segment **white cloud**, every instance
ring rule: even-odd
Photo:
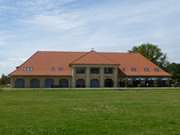
[[[4,49],[0,54],[0,58],[7,64],[3,64],[4,69],[0,72],[9,72],[10,67],[13,68],[17,65],[22,63],[25,59],[20,57],[28,57],[32,55],[32,53],[38,50],[59,50],[82,51],[87,51],[93,48],[97,49],[99,51],[127,51],[134,45],[144,42],[151,42],[160,45],[161,48],[168,53],[168,55],[172,61],[179,61],[178,57],[179,47],[178,36],[180,31],[179,26],[180,21],[179,16],[180,11],[179,4],[179,0],[156,0],[146,1],[140,0],[134,1],[130,0],[124,1],[117,0],[107,1],[93,1],[71,0],[17,0],[15,3],[11,4],[2,5],[0,0],[0,10],[4,10],[7,12],[1,12],[2,16],[0,20],[4,17],[14,18],[4,25],[9,29],[10,27],[11,32],[0,32],[0,47]],[[71,2],[75,2],[75,5],[71,5]],[[5,13],[8,13],[6,17]],[[7,46],[5,50],[4,46]]]
[[[0,31],[0,47],[4,46],[9,45],[8,42],[17,37],[16,36],[16,35],[9,31]]]
[[[23,62],[27,59],[26,58],[16,57],[13,57],[6,59],[10,62],[17,62],[15,63],[19,62],[17,63],[22,62]]]
[[[84,24],[86,22],[80,21],[80,16],[78,14],[70,13],[65,13],[63,14],[62,14],[58,16],[43,15],[39,15],[33,16],[33,17],[29,19],[24,21],[26,23],[27,23],[37,26],[42,29],[44,29],[50,31],[54,31],[69,30],[73,28],[75,28],[79,26]]]

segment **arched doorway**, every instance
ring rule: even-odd
[[[15,82],[15,88],[24,88],[25,86],[25,80],[23,79],[16,79]]]
[[[100,86],[99,81],[98,79],[92,79],[90,82],[90,87],[94,88],[98,88]]]
[[[79,88],[84,88],[85,86],[85,80],[83,79],[80,79],[76,80],[76,87]]]
[[[54,85],[54,80],[52,79],[46,79],[45,82],[45,88],[52,88]]]
[[[104,83],[104,87],[113,87],[113,83],[114,84],[112,79],[105,79]]]
[[[61,79],[59,82],[59,86],[62,88],[68,88],[69,86],[69,81],[66,79]]]
[[[40,80],[38,79],[32,79],[30,82],[30,87],[33,88],[40,88]]]

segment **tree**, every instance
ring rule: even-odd
[[[162,51],[158,46],[150,43],[145,43],[147,44],[142,44],[138,46],[135,46],[128,52],[139,53],[141,54],[148,59],[162,68],[164,68],[164,70],[167,66],[169,62],[167,60],[167,55],[164,53]]]
[[[174,63],[172,63],[167,66],[167,71],[171,73],[173,75],[173,79],[180,81],[180,64]]]
[[[7,76],[3,74],[2,75],[0,79],[0,85],[5,85],[9,83],[10,83],[10,78]]]

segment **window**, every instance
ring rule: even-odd
[[[113,68],[104,68],[104,73],[107,74],[112,74],[113,72]]]
[[[79,74],[84,74],[85,72],[85,68],[83,67],[80,67],[76,68],[76,73]]]
[[[160,72],[160,70],[157,66],[156,68],[154,68],[155,73],[156,72]]]
[[[97,79],[92,79],[90,82],[90,87],[95,88],[99,87],[100,85],[99,80]]]
[[[25,80],[23,79],[16,79],[15,82],[15,88],[24,88],[25,86]]]
[[[69,81],[66,79],[61,79],[59,82],[60,89],[61,88],[68,88],[69,86]]]
[[[56,71],[56,68],[55,67],[51,67],[51,71]]]
[[[133,67],[134,68],[131,68],[132,73],[133,72],[136,72],[137,70],[137,69]]]
[[[34,79],[30,80],[30,88],[40,88],[40,80],[38,79]]]
[[[23,70],[27,72],[31,72],[33,70],[32,67],[24,67]]]
[[[85,86],[85,80],[83,79],[80,79],[76,80],[76,87],[79,88],[84,88]]]
[[[91,74],[99,74],[100,70],[99,68],[91,68],[90,71]]]
[[[62,67],[58,67],[58,71],[63,71],[65,69]]]
[[[45,88],[52,88],[54,85],[54,80],[49,78],[45,80]]]
[[[144,70],[145,72],[149,72],[150,71],[148,67],[145,67]]]

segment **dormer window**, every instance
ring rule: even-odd
[[[134,67],[132,68],[131,69],[132,72],[136,72],[138,70]]]
[[[32,67],[24,67],[23,70],[27,72],[32,72],[33,68],[32,70]]]
[[[144,70],[145,72],[149,72],[151,70],[147,67],[145,67]]]
[[[154,68],[155,73],[156,72],[160,72],[160,70],[157,66],[156,68]]]
[[[59,67],[58,70],[59,71],[63,71],[63,67]]]
[[[51,71],[55,71],[57,69],[55,67],[51,67]]]

